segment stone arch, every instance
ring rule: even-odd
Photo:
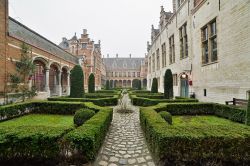
[[[147,78],[143,79],[142,83],[143,81],[143,88],[147,88],[147,79],[145,79]]]
[[[49,86],[52,97],[54,95],[60,95],[61,87],[58,86],[61,85],[61,68],[59,64],[54,62],[52,62],[51,64],[50,62],[49,69]]]
[[[122,82],[123,86],[123,87],[127,87],[127,83],[126,80],[123,80],[123,84]]]
[[[33,59],[33,64],[35,65],[35,69],[34,73],[32,77],[32,86],[36,88],[37,92],[43,92],[47,89],[45,89],[46,85],[46,71],[48,63],[47,62],[44,58],[40,57],[37,57]]]

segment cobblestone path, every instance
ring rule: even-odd
[[[128,94],[124,96],[129,107],[133,109],[133,113],[129,113],[123,114],[117,112],[118,106],[114,107],[113,118],[109,131],[107,134],[105,141],[94,164],[96,166],[119,166],[123,165],[132,166],[155,166],[149,151],[144,137],[143,132],[140,126],[139,115],[139,108],[131,105],[130,98],[129,100]]]

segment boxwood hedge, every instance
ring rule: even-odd
[[[56,101],[73,102],[92,102],[97,105],[100,106],[113,106],[117,105],[118,101],[118,95],[114,95],[113,97],[99,98],[72,98],[62,97],[58,97],[48,98],[49,101]]]
[[[190,126],[189,125],[181,126],[170,125],[164,121],[164,119],[155,111],[155,107],[146,107],[140,109],[140,120],[143,131],[144,131],[149,148],[155,160],[157,165],[207,165],[215,164],[228,165],[247,165],[250,161],[250,129],[248,126],[235,123],[237,125],[229,126],[224,126],[218,125],[208,126],[204,125]]]
[[[133,105],[140,106],[151,106],[156,105],[160,103],[177,103],[194,102],[198,102],[198,100],[196,99],[187,98],[183,99],[151,99],[142,97],[138,97],[135,95],[130,95]]]
[[[73,128],[73,121],[71,127],[45,127],[41,126],[37,127],[29,126],[22,126],[13,128],[4,126],[0,127],[0,164],[7,164],[13,161],[17,162],[20,161],[47,161],[51,160],[55,166],[60,162],[68,162],[71,164],[79,164],[79,162],[83,163],[93,161],[101,145],[105,138],[106,133],[112,120],[112,109],[110,108],[96,106],[92,103],[80,103],[58,102],[32,102],[30,103],[26,103],[8,106],[11,112],[14,108],[23,109],[24,111],[26,106],[30,106],[35,109],[30,112],[35,113],[44,113],[73,114],[77,109],[84,107],[96,111],[96,114],[81,126],[77,128]],[[8,113],[8,109],[5,106],[4,111]],[[38,107],[42,108],[38,112]]]

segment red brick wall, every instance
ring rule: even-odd
[[[0,0],[0,92],[2,92],[4,91],[5,79],[5,64],[6,46],[6,32],[7,24],[6,20],[8,17],[8,0]]]

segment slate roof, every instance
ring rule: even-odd
[[[107,72],[108,71],[123,70],[140,70],[141,66],[141,65],[144,61],[144,58],[104,58],[103,60],[106,67]]]
[[[14,37],[31,45],[35,46],[53,54],[54,54],[66,60],[76,64],[78,63],[78,58],[69,53],[65,51],[61,48],[55,44],[39,34],[32,30],[27,27],[14,19],[10,17],[9,18],[9,36],[10,36]]]

